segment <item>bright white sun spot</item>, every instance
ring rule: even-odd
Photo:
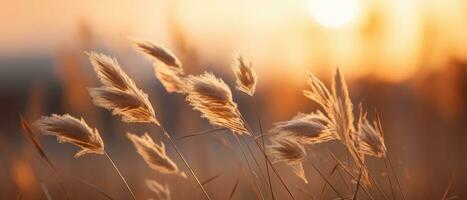
[[[326,27],[330,28],[334,28],[346,25],[352,22],[356,18],[360,11],[360,5],[358,0],[310,0],[309,5],[309,9],[310,13],[315,20],[320,24]]]

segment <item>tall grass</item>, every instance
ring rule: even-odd
[[[279,183],[291,199],[296,199],[294,188],[277,168],[281,162],[305,185],[298,190],[307,193],[308,183],[315,180],[305,166],[308,162],[325,182],[321,191],[321,197],[328,185],[338,199],[356,199],[363,198],[374,199],[376,195],[388,198],[379,183],[376,182],[365,161],[367,157],[383,158],[386,166],[390,166],[402,197],[405,199],[402,186],[395,173],[384,138],[382,123],[378,114],[371,121],[361,105],[355,110],[342,72],[337,68],[330,88],[311,73],[308,77],[309,89],[303,91],[304,95],[318,105],[319,109],[309,113],[299,112],[291,119],[274,123],[268,131],[264,131],[256,98],[258,78],[252,64],[239,54],[235,55],[232,67],[236,80],[236,88],[250,97],[254,108],[259,130],[254,130],[241,112],[230,88],[222,79],[210,72],[205,72],[199,75],[186,74],[180,60],[168,48],[149,42],[136,42],[137,48],[149,56],[153,60],[154,76],[160,82],[168,93],[177,93],[184,96],[186,103],[201,114],[214,128],[185,136],[178,139],[210,134],[220,141],[233,155],[241,176],[247,177],[248,185],[255,193],[257,199],[277,199],[281,189],[272,187]],[[101,86],[89,88],[89,95],[95,105],[107,109],[127,124],[140,123],[152,124],[158,127],[187,169],[201,191],[203,199],[212,199],[212,195],[206,189],[204,185],[219,178],[217,175],[202,181],[183,155],[176,141],[161,123],[147,93],[140,89],[134,80],[126,74],[115,58],[102,54],[92,52],[87,53]],[[120,178],[133,199],[137,197],[117,165],[104,149],[104,143],[97,129],[92,129],[82,118],[78,119],[67,114],[61,115],[52,115],[39,118],[34,126],[43,134],[55,136],[60,143],[65,142],[81,148],[75,157],[91,154],[105,155]],[[177,162],[167,154],[164,141],[155,140],[147,133],[141,136],[133,133],[127,133],[127,137],[135,147],[136,151],[154,172],[180,177],[191,186],[187,175]],[[335,160],[335,166],[328,175],[319,166],[314,158],[308,155],[315,153],[311,147],[331,141],[337,141],[342,144],[352,159],[345,163],[330,152],[328,157]],[[33,134],[32,128],[21,118],[22,128],[47,166],[60,178],[55,167],[45,153],[44,148]],[[158,199],[172,199],[171,188],[177,188],[177,185],[161,184],[160,180],[148,179],[144,182]],[[239,159],[234,150],[223,135],[214,135],[214,131],[230,131],[242,153],[243,159]],[[339,172],[341,179],[351,191],[342,191],[332,179],[334,172]],[[242,183],[239,177],[233,184],[231,191],[227,196],[231,200]],[[111,197],[98,186],[84,180],[81,181],[109,199]],[[388,180],[393,190],[390,176]],[[392,198],[397,198],[393,193]]]

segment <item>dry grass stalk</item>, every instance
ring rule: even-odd
[[[350,134],[354,133],[354,127],[353,122],[354,124],[353,111],[353,106],[349,94],[348,89],[343,76],[337,68],[333,81],[333,91],[332,89],[334,100],[334,109],[333,118],[335,122],[335,127],[338,134],[341,140],[346,144],[350,139]]]
[[[117,62],[113,59],[101,54],[90,53],[88,54],[96,72],[101,81],[104,86],[99,88],[94,88],[90,90],[91,94],[96,105],[112,110],[113,114],[121,115],[124,122],[142,122],[153,123],[162,129],[165,135],[180,157],[200,186],[206,198],[211,199],[207,193],[192,169],[182,155],[175,143],[171,137],[160,124],[155,116],[154,110],[150,103],[146,94],[136,87],[135,83],[123,72]],[[181,176],[186,177],[184,173]]]
[[[308,91],[304,91],[304,95],[319,104],[323,109],[327,117],[331,123],[329,125],[335,136],[346,146],[358,168],[362,168],[364,164],[364,157],[359,154],[358,147],[357,131],[356,131],[354,126],[353,107],[345,80],[339,69],[337,69],[333,79],[333,83],[332,92],[329,91],[321,81],[311,74],[309,76],[308,83],[311,89]],[[366,184],[370,185],[368,174],[366,170],[363,170],[363,178]]]
[[[20,118],[20,124],[23,131],[23,132],[30,141],[34,146],[36,150],[49,168],[55,175],[57,175],[57,171],[55,167],[50,160],[46,154],[42,146],[35,136],[31,126],[29,124],[21,115]]]
[[[23,130],[23,132],[30,141],[34,146],[36,150],[42,159],[46,164],[47,166],[57,179],[58,179],[60,187],[63,191],[65,196],[65,199],[68,199],[68,192],[64,186],[64,185],[60,177],[56,168],[52,163],[48,156],[46,155],[44,150],[42,146],[36,137],[30,124],[20,115],[20,123],[21,127]]]
[[[198,76],[189,76],[187,79],[187,102],[196,110],[200,111],[203,117],[209,120],[209,122],[213,125],[229,128],[232,131],[240,135],[245,134],[250,135],[243,120],[235,102],[233,100],[231,90],[222,80],[217,78],[211,73],[206,72],[202,75]]]
[[[36,125],[42,134],[49,135],[55,135],[60,143],[65,142],[70,143],[77,146],[82,149],[74,157],[79,157],[85,154],[92,153],[103,155],[105,155],[111,163],[125,185],[127,189],[131,195],[133,199],[136,199],[133,192],[118,168],[114,162],[110,157],[104,150],[104,144],[97,129],[91,129],[82,118],[79,120],[73,117],[68,114],[62,115],[58,115],[54,114],[49,117],[42,116],[36,123]]]
[[[169,66],[172,67],[180,69],[178,70],[183,70],[181,62],[178,59],[173,53],[164,47],[160,45],[157,45],[147,41],[142,41],[138,42],[134,42],[140,50]]]
[[[168,93],[172,93],[174,92],[183,94],[186,93],[185,79],[183,76],[182,72],[171,67],[169,67],[165,65],[157,66],[157,68],[155,63],[154,62],[155,77],[161,82],[165,89]]]
[[[319,111],[315,113],[307,114],[300,113],[290,120],[281,122],[275,123],[273,128],[269,132],[273,134],[284,135],[294,138],[300,143],[307,145],[318,143],[326,142],[330,140],[336,139],[329,126],[329,121],[326,116]]]
[[[235,56],[235,61],[233,65],[232,66],[234,73],[236,77],[236,88],[241,91],[242,91],[251,96],[254,96],[257,80],[257,76],[255,71],[253,70],[251,62],[246,61],[240,54],[239,54]]]
[[[273,158],[275,162],[283,162],[290,166],[295,174],[306,183],[308,183],[303,167],[303,163],[302,163],[306,156],[306,151],[304,146],[298,142],[295,138],[283,135],[277,135],[272,138],[272,144],[267,146],[268,152]]]
[[[385,146],[383,134],[379,119],[374,120],[372,123],[367,119],[367,114],[365,113],[362,117],[360,128],[358,132],[359,140],[359,151],[364,154],[377,157],[386,157],[386,146]]]
[[[167,183],[163,185],[158,182],[154,180],[148,179],[145,180],[146,185],[150,190],[156,194],[156,199],[159,200],[170,200],[171,198],[171,193],[169,187]]]
[[[177,165],[167,156],[164,143],[163,144],[162,140],[160,145],[155,143],[150,136],[146,133],[142,136],[138,136],[135,134],[127,133],[127,137],[132,141],[137,151],[143,158],[150,167],[154,170],[164,174],[176,174],[184,178],[187,178],[186,174],[180,171]]]
[[[36,123],[37,128],[39,129],[42,134],[56,136],[60,143],[66,142],[77,146],[81,148],[79,152],[75,154],[75,157],[79,157],[85,154],[91,153],[100,154],[104,154],[104,144],[101,138],[97,129],[91,129],[82,118],[80,120],[69,115],[70,114],[58,115],[54,114],[49,117],[44,116],[39,119]]]
[[[155,112],[148,99],[148,95],[138,88],[134,82],[121,68],[115,59],[102,54],[91,52],[92,53],[87,53],[94,68],[103,86],[98,88],[90,88],[89,91],[95,105],[111,110],[113,115],[121,115],[123,122],[152,122],[159,124],[155,116]]]

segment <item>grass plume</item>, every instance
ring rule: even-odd
[[[199,111],[202,113],[202,117],[206,118],[212,125],[224,127],[228,128],[235,133],[240,135],[245,134],[250,135],[243,120],[241,119],[241,115],[237,107],[237,105],[233,100],[231,90],[223,80],[217,78],[211,73],[206,72],[199,76],[189,76],[187,80],[187,95],[186,100],[194,109]]]
[[[236,88],[241,91],[251,96],[253,96],[255,92],[257,80],[257,76],[255,71],[253,70],[251,62],[245,60],[243,56],[239,54],[235,55],[235,61],[233,65],[232,64],[233,71],[236,77]]]
[[[58,141],[61,143],[68,143],[72,144],[81,148],[79,152],[75,154],[75,157],[79,157],[83,155],[91,153],[98,154],[104,154],[104,144],[97,129],[91,129],[86,123],[83,118],[79,119],[75,118],[68,114],[60,115],[54,114],[48,117],[46,116],[41,117],[36,123],[36,125],[40,132],[45,135],[51,135],[56,136]]]
[[[154,110],[148,99],[148,95],[138,88],[134,82],[121,68],[115,59],[105,55],[92,52],[91,53],[87,53],[96,73],[101,81],[102,86],[97,88],[90,88],[89,91],[95,105],[111,110],[113,115],[117,115],[121,116],[124,122],[136,122],[147,123],[153,122],[159,124],[158,120],[156,119]]]
[[[142,136],[138,136],[135,134],[127,133],[127,137],[131,140],[137,151],[143,158],[150,167],[154,170],[164,174],[175,174],[180,176],[187,179],[186,173],[180,171],[177,165],[167,156],[164,143],[156,144],[150,136],[146,133]]]
[[[157,45],[153,43],[146,41],[139,41],[135,42],[136,46],[142,51],[152,57],[162,62],[166,65],[172,67],[182,70],[182,65],[178,58],[169,50],[164,47],[160,45]]]

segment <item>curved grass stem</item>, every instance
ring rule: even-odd
[[[205,197],[209,200],[211,199],[210,197],[201,183],[199,179],[196,175],[193,170],[184,157],[181,153],[176,144],[172,138],[168,133],[164,127],[162,125],[155,123],[162,131],[165,136],[167,137],[170,142],[170,143],[174,149],[185,165],[189,170],[191,174],[194,178],[198,185],[201,189]]]
[[[129,186],[127,182],[122,174],[118,168],[115,163],[111,158],[105,150],[104,153],[104,154],[106,158],[107,158],[114,168],[115,170],[118,174],[125,185],[128,191],[131,195],[133,199],[134,200],[136,200],[136,198],[133,192]]]

